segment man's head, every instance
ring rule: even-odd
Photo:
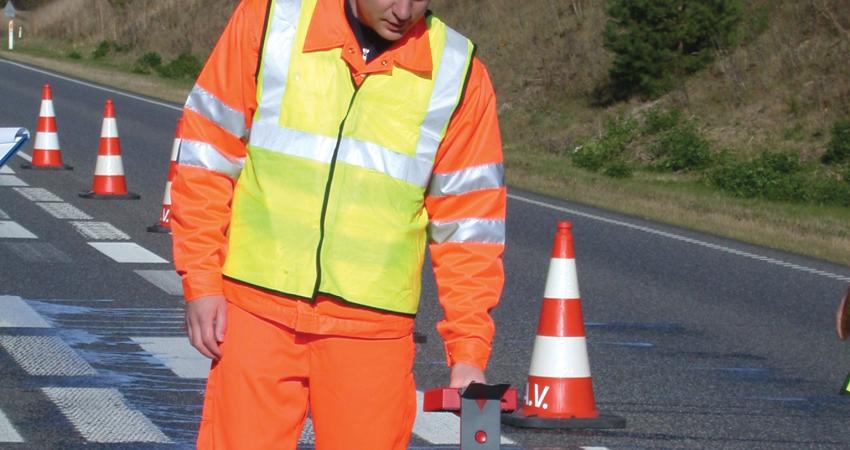
[[[394,41],[399,39],[426,13],[430,0],[350,0],[353,11],[360,22],[374,30],[378,35],[387,40]]]

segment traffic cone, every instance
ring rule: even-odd
[[[42,97],[31,163],[24,163],[19,167],[26,169],[71,170],[73,167],[63,163],[62,160],[55,117],[55,113],[52,98],[52,92],[49,84],[44,84],[42,92]]]
[[[168,174],[164,194],[161,212],[158,222],[146,228],[148,232],[165,233],[171,232],[170,222],[171,208],[171,197],[170,193],[172,183],[175,173],[182,133],[182,118],[178,119],[172,149]]]
[[[533,350],[525,396],[521,409],[513,414],[503,416],[503,422],[509,425],[530,428],[565,428],[572,429],[595,428],[625,428],[625,419],[617,416],[600,414],[595,404],[586,346],[585,330],[582,316],[570,222],[563,221],[558,224],[553,247],[536,338]]]
[[[100,140],[92,191],[78,194],[83,198],[104,199],[140,199],[138,194],[127,191],[120,149],[120,143],[115,115],[114,105],[111,100],[106,100]]]

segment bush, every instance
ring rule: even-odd
[[[75,50],[71,50],[67,55],[68,58],[77,60],[82,59],[82,56],[80,52]]]
[[[839,119],[833,126],[829,143],[826,152],[822,157],[822,161],[826,164],[833,164],[843,162],[850,154],[850,118]]]
[[[92,57],[95,59],[100,59],[104,57],[109,53],[111,46],[109,41],[101,41],[92,53]]]
[[[577,148],[572,158],[575,165],[594,172],[600,170],[603,166],[609,162],[613,155],[610,154],[609,149],[604,147],[599,141],[592,141],[582,146]]]
[[[166,78],[179,79],[195,79],[202,68],[202,64],[195,56],[188,52],[184,52],[166,65],[162,65],[153,68],[162,76]]]
[[[654,135],[660,132],[666,131],[676,126],[680,123],[681,115],[681,110],[676,108],[665,111],[661,110],[659,107],[655,107],[649,110],[645,118],[643,129],[644,134],[650,135]]]
[[[573,161],[578,166],[593,171],[597,171],[620,156],[623,152],[628,144],[633,138],[634,131],[636,127],[635,122],[623,117],[618,117],[609,120],[606,124],[602,135],[599,139],[592,140],[576,150],[573,156]]]
[[[661,159],[660,168],[671,171],[678,171],[694,169],[701,169],[707,167],[711,161],[710,144],[698,131],[692,124],[684,124],[673,128],[661,134],[657,140],[650,145],[650,150],[656,158]]]
[[[603,172],[604,175],[614,178],[628,178],[632,176],[632,169],[629,165],[622,161],[615,161],[606,168]]]
[[[161,66],[162,62],[161,56],[155,52],[147,52],[137,59],[133,67],[132,71],[136,73],[149,74],[150,70],[158,68]]]
[[[813,181],[812,195],[812,199],[818,203],[836,205],[846,207],[850,206],[850,184],[833,179],[825,179],[821,178]]]

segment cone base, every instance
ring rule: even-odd
[[[551,429],[595,429],[626,428],[626,419],[615,415],[601,414],[597,417],[593,418],[550,418],[524,415],[521,410],[515,413],[502,415],[502,423],[513,427],[526,428]]]
[[[84,193],[79,193],[80,198],[95,199],[100,199],[131,200],[136,200],[140,199],[140,195],[132,192],[129,192],[125,194],[99,194],[92,192],[88,192]]]
[[[30,163],[22,163],[20,166],[21,169],[34,170],[73,170],[72,166],[65,164],[54,166],[35,166]]]
[[[159,223],[146,227],[148,232],[157,233],[171,233],[171,229],[162,225]]]

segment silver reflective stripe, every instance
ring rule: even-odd
[[[330,165],[337,139],[280,127],[276,124],[272,124],[267,121],[261,121],[254,124],[251,136],[251,145],[263,149],[279,153],[325,163]]]
[[[183,139],[180,145],[178,164],[188,166],[198,167],[221,173],[233,179],[238,178],[244,164],[244,158],[233,160],[226,157],[214,147],[209,144],[201,142]]]
[[[259,120],[271,124],[277,124],[286,84],[291,56],[296,36],[296,31],[301,11],[301,0],[275,0],[271,6],[272,10],[269,20],[266,41],[263,46],[262,65],[262,90],[257,112]]]
[[[495,163],[493,164],[481,165],[457,171],[440,174],[434,174],[431,179],[428,194],[434,196],[459,195],[479,190],[500,188],[504,186],[504,168],[502,163]]]
[[[196,112],[207,119],[215,123],[228,132],[241,139],[247,135],[247,129],[245,125],[245,117],[241,112],[229,106],[214,95],[196,84],[193,88],[188,97],[186,104],[187,108]]]
[[[433,161],[445,130],[458,102],[462,85],[465,80],[465,74],[469,61],[468,40],[457,32],[446,26],[446,44],[442,54],[427,114],[420,130],[420,136],[416,153],[422,159]]]
[[[424,160],[391,151],[377,144],[348,138],[343,138],[337,160],[351,165],[380,172],[398,180],[404,181],[424,189],[427,185],[433,163],[429,160]]]
[[[428,228],[430,239],[433,243],[444,243],[448,242],[459,243],[467,243],[471,242],[480,243],[489,243],[504,244],[505,240],[505,220],[468,219],[449,222],[438,222],[434,221],[430,222]]]

